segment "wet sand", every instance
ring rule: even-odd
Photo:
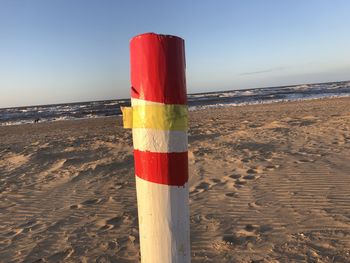
[[[350,98],[309,101],[211,109],[190,112],[189,151],[192,262],[350,262]],[[121,128],[120,117],[21,125],[17,126],[0,127],[0,262],[139,262],[139,250],[135,182],[133,164],[131,132]]]

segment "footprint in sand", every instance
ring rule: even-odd
[[[236,245],[234,246],[244,245],[244,246],[251,242],[256,243],[257,243],[261,240],[260,236],[267,233],[272,231],[273,229],[271,226],[267,225],[260,225],[262,226],[252,224],[248,224],[242,229],[237,231],[237,232],[230,234],[225,234],[222,236],[222,240],[225,245]]]
[[[240,162],[247,163],[248,163],[252,160],[249,158],[245,158],[240,160],[242,161]]]
[[[228,176],[228,177],[237,180],[235,179],[239,179],[243,176],[242,175],[235,173],[233,174]]]
[[[261,233],[265,233],[269,232],[273,230],[273,229],[274,228],[269,225],[261,225],[257,230],[257,232]]]
[[[113,226],[114,227],[120,226],[123,222],[123,218],[118,216],[116,217],[114,217],[106,221],[106,223]]]
[[[255,227],[254,229],[248,228],[250,231],[243,229],[233,234],[225,234],[222,236],[222,240],[224,244],[224,245],[235,246],[245,246],[249,243],[253,242],[254,243],[258,241],[258,236],[255,232]]]
[[[196,195],[198,194],[206,191],[209,190],[212,185],[206,182],[201,182],[200,184],[196,186],[193,190],[190,191],[190,195]]]
[[[196,189],[199,190],[205,191],[209,189],[211,185],[209,183],[205,182],[201,182],[200,184],[196,186]]]
[[[245,230],[249,232],[253,232],[257,227],[251,224],[247,224],[245,227]]]
[[[247,181],[243,179],[237,179],[235,182],[234,187],[238,188],[242,188],[243,186],[247,184]]]
[[[214,178],[210,180],[212,181],[212,182],[217,184],[222,182],[221,181],[220,179],[216,179]]]
[[[222,237],[222,242],[223,240],[224,244],[229,245],[241,245],[243,242],[243,240],[239,237],[234,234],[224,234]]]
[[[100,231],[106,231],[110,230],[114,228],[113,225],[106,224],[99,228]]]
[[[83,206],[80,204],[76,205],[72,205],[68,208],[73,209],[79,209]]]
[[[249,174],[243,177],[243,179],[247,180],[252,180],[257,179],[260,177],[252,174]]]
[[[258,226],[260,225],[247,224],[242,232],[238,232],[240,233],[247,234],[247,232],[255,235],[259,235],[260,234],[269,232],[273,230],[273,228],[269,225],[264,225]]]
[[[99,231],[107,231],[113,228],[114,228],[114,224],[116,224],[119,219],[120,221],[120,219],[116,217],[117,218],[113,218],[108,220],[98,220],[96,223],[96,225],[99,229]]]
[[[247,174],[255,174],[258,172],[254,169],[249,169],[245,172],[247,172]]]
[[[259,208],[259,205],[255,202],[250,202],[252,203],[248,203],[249,208]]]
[[[96,226],[99,227],[99,230],[104,231],[116,228],[122,226],[133,226],[137,225],[137,219],[132,215],[128,213],[123,213],[123,215],[116,216],[112,218],[99,220],[96,222]],[[136,231],[135,229],[136,233],[138,233],[137,229]]]
[[[233,198],[238,198],[239,196],[239,194],[235,192],[229,192],[231,193],[226,193],[225,196]]]
[[[99,203],[103,200],[101,199],[90,199],[88,200],[87,200],[81,203],[82,205],[87,206],[94,205]]]
[[[265,166],[265,169],[268,170],[274,170],[278,168],[280,166],[278,165],[269,165]]]

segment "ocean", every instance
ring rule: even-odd
[[[188,100],[189,110],[192,110],[211,107],[240,106],[240,105],[270,103],[313,99],[317,99],[333,97],[343,97],[350,96],[350,81],[342,81],[340,82],[319,83],[313,84],[307,84],[288,86],[272,87],[238,90],[211,92],[206,93],[188,94]],[[48,105],[17,107],[0,109],[0,126],[52,121],[88,118],[95,118],[109,116],[115,116],[121,114],[120,106],[126,106],[130,105],[130,99],[120,99],[116,100],[110,100],[72,103]]]

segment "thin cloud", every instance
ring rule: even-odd
[[[247,72],[246,72],[239,74],[240,76],[249,75],[261,74],[265,73],[269,73],[274,71],[278,71],[286,69],[288,67],[275,67],[277,68],[272,68],[264,70],[257,71]]]

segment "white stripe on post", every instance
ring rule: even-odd
[[[188,142],[187,133],[182,131],[166,131],[150,129],[140,128],[133,128],[133,141],[134,149],[141,150],[141,151],[160,152],[164,153],[167,152],[186,152],[188,149]]]
[[[139,220],[141,251],[142,259],[142,263],[185,263],[190,262],[189,243],[189,239],[188,235],[190,230],[189,228],[188,187],[187,183],[182,187],[164,185],[146,181],[136,176],[137,196]]]

